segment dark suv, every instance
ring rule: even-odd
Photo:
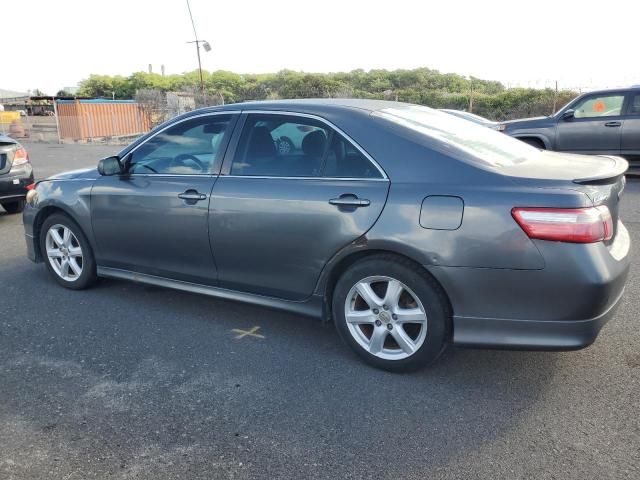
[[[33,170],[28,158],[27,150],[17,141],[9,137],[0,134],[0,205],[9,213],[18,213],[23,210],[25,203],[25,198],[28,190],[34,182]]]
[[[553,116],[523,119],[505,122],[498,128],[503,132],[537,147],[550,150],[590,154],[621,155],[632,161],[632,166],[640,168],[640,85],[625,89],[608,90],[585,93],[570,102]]]

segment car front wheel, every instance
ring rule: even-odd
[[[448,302],[441,288],[428,273],[405,259],[389,255],[376,255],[356,263],[345,272],[337,282],[333,295],[332,310],[338,332],[343,340],[366,362],[376,367],[392,371],[408,371],[420,368],[434,361],[444,349],[449,335],[450,316]]]
[[[90,244],[79,226],[67,216],[62,214],[53,214],[45,220],[42,226],[40,236],[40,246],[45,262],[48,271],[59,284],[69,289],[82,289],[91,285],[96,280],[96,264]]]

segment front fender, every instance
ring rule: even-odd
[[[94,179],[71,179],[67,180],[42,181],[36,186],[37,197],[33,203],[25,208],[23,216],[25,231],[27,235],[37,238],[39,234],[39,229],[46,217],[57,211],[63,212],[75,221],[80,227],[92,245],[94,245],[94,238],[91,226],[90,211],[90,197]]]
[[[539,132],[531,131],[533,132],[520,131],[510,136],[520,139],[521,138],[534,138],[540,140],[543,144],[546,150],[553,150],[554,143],[551,138],[549,134],[543,134]]]
[[[547,150],[552,150],[555,148],[556,128],[557,120],[553,117],[546,118],[529,121],[520,121],[506,122],[506,129],[505,133],[515,138],[534,138],[541,141]]]

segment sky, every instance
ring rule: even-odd
[[[199,37],[212,44],[212,52],[201,52],[204,70],[224,69],[240,73],[265,73],[287,69],[310,72],[323,72],[424,67],[503,82],[507,86],[546,87],[558,80],[560,88],[590,89],[640,84],[640,70],[637,53],[640,0],[529,0],[437,1],[283,0],[190,0]],[[5,0],[0,7],[2,46],[0,52],[0,89],[23,91],[39,89],[50,95],[67,86],[74,86],[91,74],[126,75],[136,71],[147,71],[149,63],[157,73],[163,64],[167,73],[180,73],[198,68],[195,46],[186,42],[195,39],[185,0]]]

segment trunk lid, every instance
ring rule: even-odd
[[[538,180],[582,182],[587,182],[599,180],[603,181],[624,174],[628,167],[627,161],[619,157],[609,156],[592,156],[543,151],[538,154],[509,165],[501,166],[501,171],[506,175],[525,180]]]

